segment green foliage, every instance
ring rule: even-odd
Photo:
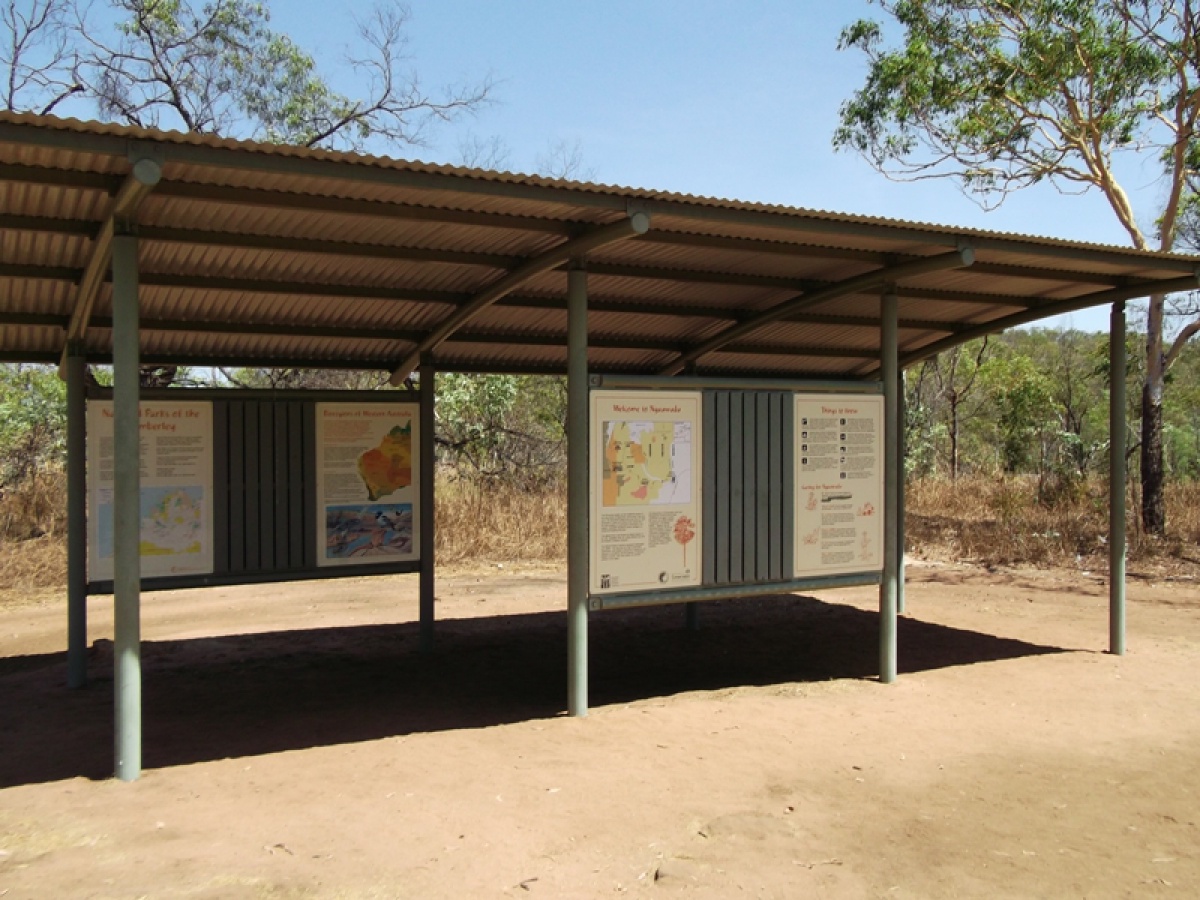
[[[525,489],[535,489],[559,483],[564,478],[566,397],[565,380],[542,376],[480,375],[446,373],[438,376],[436,411],[436,438],[440,461],[453,469],[458,478],[481,486],[499,481]]]
[[[1029,357],[1015,355],[994,358],[986,362],[981,369],[980,376],[995,414],[994,426],[996,430],[1004,471],[1011,473],[1025,471],[1042,457],[1039,453],[1042,436],[1051,419],[1051,386],[1048,379]]]
[[[1164,396],[1164,449],[1168,474],[1176,480],[1200,478],[1200,347],[1193,343],[1186,346],[1171,373],[1171,390]]]
[[[53,368],[45,366],[13,364],[0,364],[0,488],[6,488],[32,476],[42,469],[62,465],[65,457],[66,437],[66,388]]]
[[[49,112],[69,96],[83,97],[95,103],[101,117],[130,124],[310,146],[362,149],[370,139],[392,144],[420,144],[424,128],[475,110],[489,100],[491,81],[448,88],[435,95],[424,90],[417,76],[406,68],[408,10],[396,0],[382,0],[358,26],[355,54],[343,61],[362,94],[352,97],[336,92],[316,59],[286,36],[271,29],[269,3],[257,0],[108,0],[114,17],[94,16],[85,0],[27,0],[9,5],[0,17],[0,69],[4,70],[4,106],[10,110]]]
[[[1171,250],[1181,228],[1184,242],[1195,246],[1200,169],[1200,19],[1190,2],[1171,0],[877,0],[902,32],[898,47],[887,47],[882,25],[865,19],[843,29],[838,48],[860,50],[869,61],[866,82],[842,106],[834,147],[859,151],[878,171],[903,179],[950,178],[985,206],[998,205],[1010,191],[1049,181],[1064,194],[1099,189],[1136,248]],[[1184,343],[1200,330],[1200,316],[1194,308],[1168,349],[1164,344],[1166,297],[1154,294],[1147,304],[1141,468],[1143,525],[1151,534],[1164,532],[1161,398],[1166,370],[1175,362]],[[1157,235],[1147,235],[1116,173],[1119,159],[1132,153],[1161,166],[1163,205],[1155,220]],[[1076,440],[1076,461],[1084,461],[1089,451],[1085,441]]]
[[[904,31],[899,48],[885,49],[883,28],[874,21],[857,21],[842,32],[838,48],[862,50],[870,62],[866,84],[843,105],[834,146],[859,151],[878,168],[923,177],[942,175],[957,178],[966,191],[980,195],[997,195],[1051,178],[1073,191],[1090,184],[1111,192],[1113,153],[1173,146],[1175,133],[1160,118],[1179,98],[1179,74],[1175,62],[1194,51],[1181,45],[1192,25],[1182,20],[1176,3],[1147,0],[1018,0],[882,0],[880,5]]]

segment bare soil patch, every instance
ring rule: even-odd
[[[438,647],[429,655],[418,652],[415,576],[147,594],[144,598],[145,776],[130,785],[112,779],[111,602],[91,601],[91,684],[81,692],[65,690],[65,602],[51,592],[0,609],[0,897],[135,898],[599,897],[620,894],[710,897],[1180,897],[1200,895],[1200,711],[1194,677],[1200,654],[1200,590],[1191,578],[1131,581],[1128,656],[1107,655],[1107,587],[1099,577],[1062,570],[993,570],[927,563],[909,567],[908,611],[900,626],[901,679],[893,686],[877,684],[877,595],[866,589],[705,604],[698,633],[685,630],[680,606],[591,616],[591,716],[566,718],[565,578],[550,568],[461,570],[440,580]]]

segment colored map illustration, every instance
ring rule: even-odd
[[[340,559],[411,554],[413,547],[413,504],[383,504],[370,506],[358,505],[331,506],[326,508],[326,543],[325,554],[327,559]]]
[[[203,488],[198,486],[173,487],[144,487],[140,493],[140,552],[142,556],[171,556],[200,554],[203,550]],[[111,493],[106,501],[100,504],[99,537],[101,558],[113,557],[112,513]]]
[[[369,500],[376,501],[412,484],[412,426],[410,422],[403,426],[395,426],[383,437],[378,447],[366,451],[358,459],[358,472],[368,492]]]
[[[687,504],[691,502],[692,427],[690,422],[633,422],[605,421],[604,426],[605,442],[602,475],[602,502],[605,507],[671,504]]]

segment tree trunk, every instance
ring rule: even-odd
[[[1147,320],[1147,363],[1142,395],[1141,424],[1141,474],[1142,490],[1141,513],[1143,527],[1146,533],[1160,535],[1165,533],[1166,523],[1164,493],[1163,420],[1163,391],[1165,376],[1163,345],[1163,318],[1165,298],[1160,295],[1150,298]]]
[[[952,482],[957,481],[959,470],[958,433],[958,398],[952,393],[950,400],[951,417],[950,426],[950,466]]]

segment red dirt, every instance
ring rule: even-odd
[[[547,570],[461,572],[439,580],[439,645],[431,655],[418,651],[414,576],[148,594],[144,599],[145,775],[131,785],[112,781],[111,602],[92,600],[90,687],[66,691],[62,598],[0,607],[0,898],[182,898],[595,897],[622,893],[706,897],[1140,897],[1200,895],[1200,706],[1195,685],[1200,649],[1200,592],[1194,582],[1130,584],[1129,654],[1107,655],[1107,587],[1098,579],[1074,573],[921,565],[909,569],[908,612],[899,625],[901,679],[890,687],[876,683],[876,594],[865,589],[704,605],[699,632],[686,631],[679,606],[591,615],[591,716],[565,717],[565,589],[562,574]]]

